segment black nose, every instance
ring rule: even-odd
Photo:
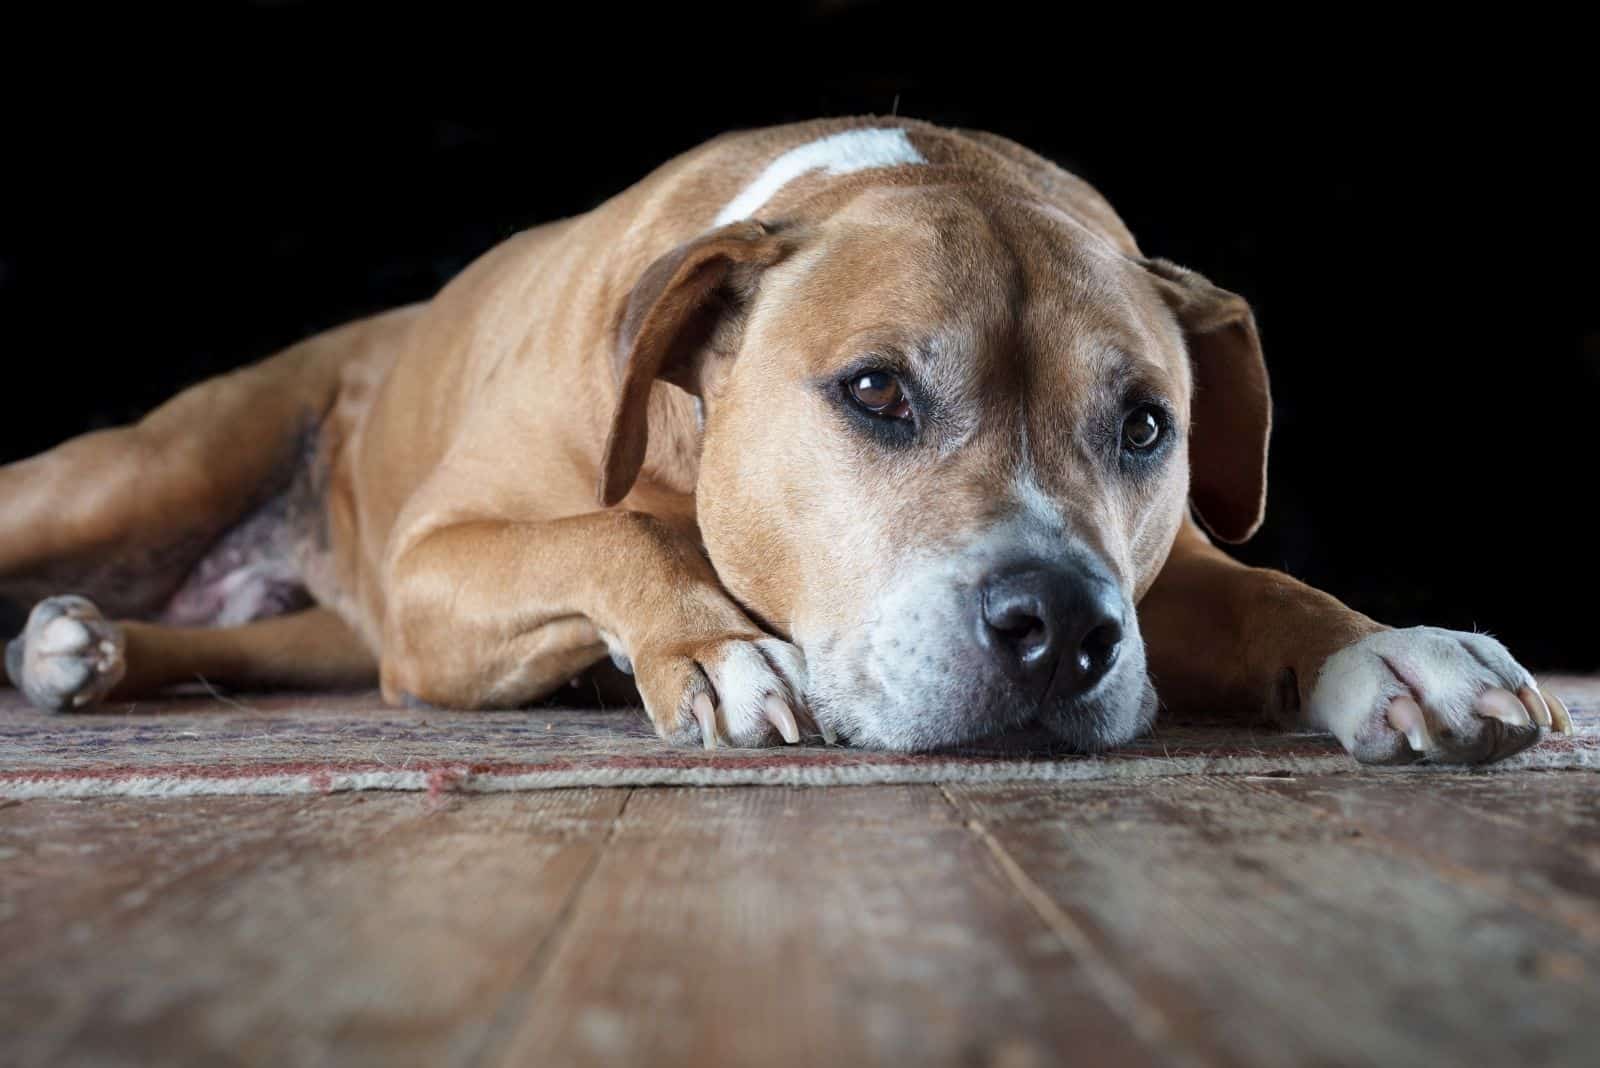
[[[1045,685],[1054,677],[1053,693],[1068,697],[1089,691],[1115,664],[1123,635],[1121,598],[1111,578],[1086,565],[1028,565],[994,571],[982,582],[978,640],[1001,669],[1016,680],[1031,687]]]

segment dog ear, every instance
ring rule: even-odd
[[[1271,405],[1268,379],[1252,311],[1244,298],[1215,286],[1200,275],[1159,258],[1143,261],[1183,329],[1194,379],[1190,441],[1191,499],[1202,521],[1217,538],[1234,544],[1247,540],[1259,527],[1265,512],[1267,451],[1271,420]]]
[[[703,358],[717,326],[753,289],[758,271],[778,261],[786,251],[784,242],[759,222],[744,220],[711,231],[658,258],[643,272],[630,294],[617,329],[615,353],[618,383],[617,399],[603,457],[599,489],[600,503],[609,508],[627,495],[637,477],[647,452],[649,399],[653,383],[660,378],[700,395]]]

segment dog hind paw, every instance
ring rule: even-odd
[[[121,627],[105,619],[94,603],[80,596],[69,595],[48,598],[34,606],[22,634],[6,647],[6,670],[13,683],[34,706],[53,711],[79,710],[103,698],[125,673],[125,638]]]
[[[1543,730],[1571,733],[1571,718],[1561,700],[1540,690],[1535,680],[1499,642],[1489,636],[1427,627],[1375,632],[1329,657],[1319,674],[1309,702],[1312,719],[1333,732],[1356,759],[1364,763],[1389,764],[1417,762],[1475,764],[1498,761],[1537,743]]]

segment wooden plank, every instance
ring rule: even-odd
[[[1588,774],[1529,773],[1517,776],[1412,776],[1362,783],[1341,777],[1252,781],[1251,788],[1270,797],[1308,806],[1359,832],[1360,845],[1426,863],[1436,874],[1508,904],[1537,912],[1543,920],[1560,924],[1592,948],[1600,950],[1600,776]]]
[[[1600,1045],[1600,1019],[1595,1012],[1600,956],[1540,894],[1508,895],[1472,875],[1498,863],[1493,848],[1442,865],[1424,849],[1372,839],[1398,807],[1373,804],[1370,821],[1344,819],[1284,793],[1332,790],[1342,798],[1425,793],[1466,777],[1441,774],[1415,778],[1302,780],[1168,779],[1137,784],[1088,783],[1064,787],[950,787],[951,798],[1016,866],[1023,889],[1043,893],[1060,916],[1120,967],[1127,981],[1211,1062],[1253,1064],[1589,1064]],[[1416,834],[1467,835],[1484,824],[1473,812],[1438,810]],[[1554,792],[1595,797],[1600,778],[1576,775],[1547,777],[1566,784]]]
[[[205,871],[213,878],[226,878],[248,866],[266,844],[296,825],[316,799],[197,798],[180,804],[122,800],[13,802],[0,815],[0,957],[13,969],[65,942],[91,943],[126,928],[160,902],[167,887]]]
[[[87,1063],[949,1063],[1044,1064],[1070,1056],[1088,1063],[1589,1063],[1600,1044],[1600,775],[1530,774],[1188,779],[1039,786],[930,788],[638,790],[555,792],[469,799],[398,795],[25,803],[0,806],[0,1064]]]
[[[314,801],[265,798],[207,802],[29,802],[0,814],[7,849],[5,897],[13,903],[5,937],[29,948],[0,972],[0,1031],[4,1063],[129,1063],[450,1064],[470,1059],[502,998],[537,954],[591,867],[626,797],[625,791],[554,791],[473,799],[434,800],[421,795],[344,795]],[[50,932],[42,942],[10,932],[38,914]],[[47,901],[50,886],[63,894],[57,907]]]
[[[612,841],[524,1002],[507,1004],[503,1042],[486,1057],[486,1063],[600,1065],[1048,1064],[1069,1050],[1089,1064],[1146,1064],[1180,1059],[1139,1039],[1090,972],[1035,915],[935,787],[824,789],[640,790],[633,795]]]

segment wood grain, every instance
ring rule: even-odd
[[[1256,779],[1248,785],[1259,792],[1310,807],[1360,832],[1359,845],[1425,866],[1437,875],[1513,907],[1536,913],[1543,922],[1558,924],[1593,950],[1600,950],[1600,776],[1532,773],[1509,780],[1491,776],[1405,777],[1376,787],[1337,778],[1277,781]]]
[[[7,1063],[459,1064],[475,1049],[500,999],[538,949],[589,868],[626,795],[621,791],[558,791],[438,803],[423,796],[337,796],[317,800],[239,799],[226,802],[31,802],[0,813],[0,840],[7,853],[0,995],[0,1034]]]
[[[1016,895],[1007,878],[934,787],[814,790],[650,790],[636,793],[537,986],[517,1013],[517,1024],[485,1062],[505,1064],[802,1065],[893,1064],[1048,1064],[1069,1048],[1098,1064],[1150,1064],[1169,1059],[1134,1036],[1083,966]]]
[[[1023,878],[1051,901],[1201,1057],[1216,1064],[1589,1064],[1600,1043],[1597,990],[1600,956],[1571,920],[1593,914],[1574,892],[1552,897],[1555,870],[1580,864],[1552,843],[1514,850],[1490,838],[1468,845],[1489,824],[1472,812],[1413,804],[1435,794],[1471,793],[1475,804],[1504,808],[1513,800],[1536,821],[1541,798],[1555,811],[1594,803],[1597,781],[1588,775],[1479,779],[1442,775],[1385,780],[1171,779],[1144,784],[1137,790],[1098,782],[1067,789],[951,787],[954,802],[1014,860]],[[1531,854],[1549,850],[1528,877]]]
[[[0,806],[0,1065],[71,1064],[984,1064],[1593,1064],[1600,1026],[1600,775],[1528,774],[1185,778],[1058,785],[565,791],[478,797],[395,795],[26,802]]]

